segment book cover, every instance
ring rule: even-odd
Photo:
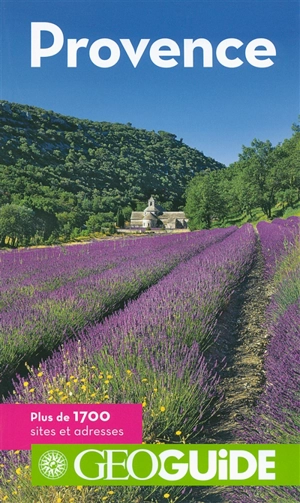
[[[299,502],[299,335],[299,224],[300,210],[299,139],[299,1],[192,1],[0,0],[0,391],[0,500],[26,503],[117,502]]]

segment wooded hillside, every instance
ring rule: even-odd
[[[39,232],[46,240],[53,232],[68,235],[76,228],[80,229],[84,226],[95,228],[105,222],[115,221],[117,210],[121,207],[127,218],[132,210],[143,208],[152,193],[166,209],[179,209],[184,203],[184,192],[189,181],[199,172],[206,169],[216,170],[224,166],[185,144],[173,134],[162,131],[157,132],[134,128],[131,124],[124,125],[105,122],[94,122],[65,116],[38,108],[0,101],[0,123],[1,127],[0,148],[0,208],[9,203],[25,207],[34,211],[34,216],[39,219]]]

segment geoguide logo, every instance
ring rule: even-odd
[[[38,462],[38,467],[41,475],[46,478],[50,480],[55,480],[60,478],[64,476],[67,471],[68,467],[68,462],[67,458],[64,454],[59,451],[55,450],[48,450],[41,455]]]
[[[257,444],[193,445],[142,444],[116,445],[53,445],[51,450],[47,445],[32,445],[32,485],[63,485],[142,486],[150,485],[157,486],[179,485],[184,486],[219,485],[263,486],[268,485],[300,485],[300,445]]]

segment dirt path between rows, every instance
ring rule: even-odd
[[[238,443],[239,433],[242,429],[243,420],[249,416],[261,392],[265,381],[263,365],[264,357],[267,341],[267,333],[265,323],[265,314],[271,292],[263,277],[263,265],[259,242],[258,242],[255,260],[251,269],[244,281],[236,290],[232,297],[229,305],[221,317],[218,324],[218,339],[214,347],[214,354],[210,357],[220,360],[225,356],[227,364],[225,369],[221,373],[221,379],[220,388],[224,394],[224,398],[221,407],[205,431],[205,443]],[[219,487],[202,488],[199,493],[199,502],[212,503],[235,503],[226,499],[226,490]]]

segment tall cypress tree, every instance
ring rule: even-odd
[[[123,212],[121,208],[118,208],[116,220],[116,226],[120,228],[124,228],[125,222],[125,220]]]

